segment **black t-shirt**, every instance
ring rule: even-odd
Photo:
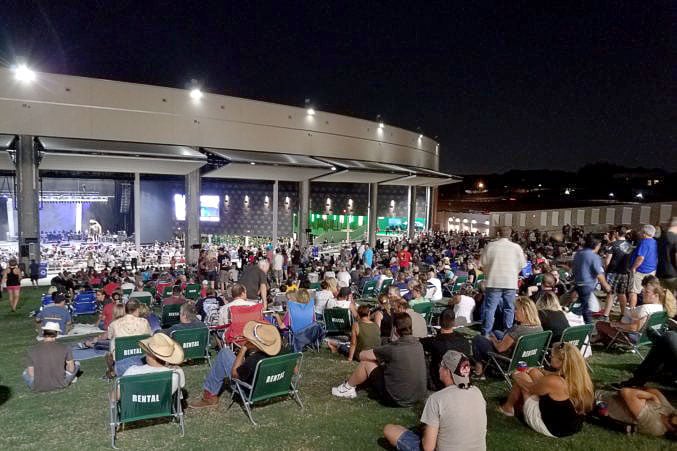
[[[608,273],[613,273],[626,274],[630,272],[632,247],[629,241],[625,240],[616,240],[610,245],[609,252],[611,253],[612,257],[606,271]]]
[[[246,357],[241,366],[237,368],[238,379],[248,384],[252,384],[254,375],[256,368],[257,363],[264,358],[268,357],[268,355],[261,351],[257,350],[251,354]]]
[[[464,337],[457,333],[453,332],[451,333],[443,333],[433,337],[427,337],[420,340],[425,352],[430,355],[430,363],[429,367],[432,380],[436,390],[438,390],[444,387],[439,378],[439,367],[443,356],[449,350],[455,350],[469,356],[471,351],[469,341]]]
[[[543,330],[547,331],[548,330],[552,331],[551,343],[559,341],[565,329],[570,326],[565,314],[561,311],[545,310],[539,310],[538,313]]]
[[[658,260],[657,273],[658,277],[668,279],[677,277],[677,261],[675,256],[677,251],[677,234],[668,231],[663,233],[658,241]]]
[[[263,271],[255,264],[247,267],[243,272],[238,282],[245,286],[248,299],[257,299],[258,297],[260,286],[263,284],[267,284],[267,278]]]

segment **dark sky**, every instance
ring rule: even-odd
[[[388,123],[414,130],[419,126],[427,136],[439,136],[443,169],[460,174],[502,172],[510,169],[547,168],[575,169],[586,163],[605,159],[630,166],[677,168],[677,118],[675,98],[677,3],[670,1],[568,1],[564,2],[484,1],[401,2],[395,1],[271,1],[266,2],[107,0],[68,1],[0,0],[0,63],[9,64],[25,56],[38,70],[184,88],[192,78],[202,81],[207,91],[302,106],[305,98],[312,98],[319,109],[373,119],[380,113]]]

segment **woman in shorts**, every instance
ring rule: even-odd
[[[3,271],[2,284],[5,285],[9,296],[10,308],[12,312],[16,312],[17,306],[19,302],[20,298],[21,279],[23,274],[20,268],[18,267],[16,259],[13,258],[9,260],[8,267]]]

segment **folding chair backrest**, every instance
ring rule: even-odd
[[[507,373],[510,373],[515,370],[518,362],[522,361],[526,362],[529,367],[537,367],[541,365],[552,334],[551,330],[541,332],[525,335],[518,338]]]
[[[648,331],[651,329],[655,331],[660,333],[668,319],[668,315],[665,311],[661,311],[652,313],[646,320],[642,328],[642,332],[637,344],[637,346],[647,344],[651,342],[648,335]]]
[[[350,310],[343,308],[332,308],[324,310],[325,331],[330,334],[350,333],[352,324]]]
[[[115,342],[115,349],[114,358],[116,362],[129,357],[142,356],[143,352],[138,343],[141,339],[149,338],[149,335],[134,335],[136,336],[118,337],[114,338]]]
[[[75,296],[74,301],[74,302],[91,303],[95,303],[96,301],[96,295],[94,291],[86,291],[79,293]]]
[[[238,337],[242,336],[243,329],[246,323],[250,321],[260,321],[263,319],[262,314],[262,304],[257,304],[250,306],[234,306],[230,307],[230,317],[231,323],[227,330],[226,337],[228,341]]]
[[[132,298],[138,301],[138,302],[146,305],[150,307],[152,303],[152,294],[149,292],[144,292],[143,295],[137,295]]]
[[[123,295],[127,295],[128,296],[132,293],[133,289],[131,288],[126,288],[128,289],[123,289]]]
[[[173,292],[173,285],[168,285],[170,286],[165,286],[162,291],[162,299],[172,296]]]
[[[566,328],[563,332],[561,337],[560,342],[565,343],[570,343],[577,347],[580,350],[585,345],[586,339],[591,333],[594,328],[594,324],[585,324],[583,325],[573,326]]]
[[[302,353],[291,353],[263,359],[258,362],[252,386],[251,399],[249,400],[253,403],[258,401],[289,394],[292,389],[292,379],[294,375],[294,371],[302,357]]]
[[[287,304],[287,310],[289,314],[291,331],[294,333],[305,328],[310,325],[315,321],[314,308],[314,302],[309,302],[305,304],[289,301]]]
[[[206,355],[209,338],[209,329],[206,327],[196,327],[176,330],[170,335],[174,340],[180,344],[184,351],[184,361],[195,359],[206,358]]]
[[[384,279],[382,283],[380,293],[383,294],[387,294],[390,286],[392,285],[393,281],[392,277],[387,279]]]
[[[124,376],[117,379],[116,385],[119,389],[119,422],[123,423],[153,418],[163,417],[172,415],[172,370],[148,374]]]
[[[167,327],[171,326],[180,322],[180,312],[181,304],[169,304],[162,306],[162,312],[161,321],[162,327]]]
[[[361,295],[362,298],[374,297],[375,293],[376,283],[376,281],[371,280],[373,281],[368,281],[364,284]]]
[[[534,279],[534,281],[535,285],[540,286],[542,283],[544,276],[543,274],[538,274]]]
[[[188,299],[194,300],[198,298],[200,294],[201,286],[198,284],[188,284],[184,292],[185,297]]]
[[[468,276],[458,276],[455,281],[455,284],[462,284],[467,282],[468,278]]]
[[[321,286],[319,282],[315,282],[317,283],[311,283],[309,287],[309,289],[318,290],[322,289],[321,288]]]
[[[433,302],[421,302],[423,303],[415,304],[411,309],[422,316],[426,322],[430,322],[432,314]]]

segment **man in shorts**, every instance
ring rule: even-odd
[[[629,300],[630,308],[634,308],[637,304],[637,299],[638,295],[642,290],[642,280],[649,275],[655,275],[657,267],[658,259],[657,243],[654,237],[656,230],[654,226],[648,224],[641,227],[639,234],[640,239],[638,245],[632,253],[632,263],[630,268],[631,276],[631,283]]]
[[[425,424],[422,436],[399,425],[387,424],[384,428],[384,436],[393,447],[403,451],[427,449],[452,450],[477,450],[482,451],[486,449],[486,434],[487,428],[486,403],[480,390],[470,384],[470,360],[463,354],[454,350],[449,350],[444,355],[439,367],[439,377],[445,387],[428,398],[421,417],[421,423]]]
[[[610,244],[605,262],[605,271],[607,275],[607,281],[611,288],[611,292],[607,298],[603,319],[604,321],[608,321],[610,312],[614,303],[614,296],[618,299],[622,316],[624,315],[627,299],[627,294],[629,290],[630,272],[630,258],[632,250],[632,245],[625,238],[625,229],[615,230],[610,232]]]

